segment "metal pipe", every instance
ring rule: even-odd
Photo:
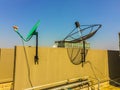
[[[65,84],[69,81],[65,80],[63,81],[62,81],[54,83],[48,84],[37,86],[31,88],[23,89],[25,90],[29,90],[38,89],[42,89],[46,88],[53,87],[60,85]]]
[[[86,81],[78,82],[77,82],[70,84],[65,85],[55,88],[49,89],[52,90],[61,90],[71,88],[79,86],[82,86],[87,84],[88,86],[89,82],[87,79]]]
[[[85,77],[80,77],[66,80],[62,81],[49,84],[48,84],[37,86],[31,88],[23,89],[25,90],[29,90],[38,89],[42,89],[51,88],[60,87],[64,86],[62,87],[69,87],[67,85],[70,85],[71,88],[72,87],[75,85],[75,86],[79,84],[81,83],[82,84],[87,82],[91,82],[87,80],[84,79],[88,79],[88,76]],[[69,84],[73,84],[74,85],[71,85]],[[82,80],[84,81],[81,81]],[[76,85],[75,84],[76,83]]]

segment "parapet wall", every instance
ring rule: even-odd
[[[14,60],[14,49],[0,49],[0,83],[9,82],[9,81],[13,81],[13,74]]]
[[[70,81],[69,80],[71,79],[81,77],[88,76],[88,77],[96,80],[96,78],[100,80],[101,81],[108,80],[109,78],[109,73],[108,56],[108,51],[106,50],[88,50],[88,52],[86,56],[86,60],[87,62],[82,67],[81,63],[80,65],[73,65],[75,64],[71,63],[70,58],[68,54],[68,49],[66,48],[43,48],[39,47],[39,64],[35,65],[34,62],[35,51],[35,47],[25,47],[17,46],[15,49],[16,54],[15,57],[15,69],[14,86],[14,90],[24,90],[24,89],[33,87],[38,86],[49,84],[66,80]],[[79,50],[71,50],[71,53],[75,53]],[[74,55],[73,56],[74,58]]]
[[[14,83],[14,90],[25,90],[23,89],[39,86],[42,88],[42,86],[47,85],[51,86],[54,83],[59,84],[55,82],[59,82],[62,83],[68,81],[69,81],[72,79],[83,77],[87,77],[92,80],[93,79],[96,81],[100,80],[101,82],[109,79],[113,79],[118,82],[120,82],[120,72],[119,68],[120,62],[119,52],[118,51],[104,50],[88,50],[86,57],[86,63],[78,65],[74,65],[71,61],[71,59],[74,59],[75,64],[77,59],[81,59],[81,51],[79,54],[79,49],[75,48],[45,48],[39,47],[39,64],[35,65],[34,62],[35,51],[35,47],[26,47],[18,46],[14,48],[16,49],[0,49],[0,83],[8,82],[13,81]],[[111,82],[110,83],[110,84],[115,85],[115,83]],[[14,72],[13,70],[14,68]]]

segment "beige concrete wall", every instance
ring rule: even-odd
[[[29,79],[31,80],[33,86],[38,86],[52,83],[60,81],[67,80],[84,76],[88,76],[91,78],[95,78],[94,74],[98,77],[100,81],[105,80],[109,78],[108,71],[108,61],[107,50],[89,50],[86,57],[86,60],[90,62],[90,64],[88,63],[84,64],[83,68],[80,63],[80,65],[76,65],[72,64],[68,55],[68,49],[64,48],[40,48],[39,46],[39,64],[37,65],[34,64],[35,48],[33,47],[25,47],[25,51],[23,47],[19,46],[17,46],[16,49],[15,61],[16,61],[14,84],[14,90],[24,90],[25,88],[29,88],[31,87]],[[29,67],[27,64],[27,59],[28,61]],[[94,73],[93,74],[93,69],[94,71]],[[76,51],[77,50],[73,51],[76,52]],[[29,71],[30,69],[30,73]]]
[[[14,49],[0,49],[0,83],[12,81],[13,79],[13,73],[14,59]]]

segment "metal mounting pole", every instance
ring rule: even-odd
[[[119,57],[120,55],[120,32],[118,33],[119,37]]]
[[[83,40],[83,49],[82,58],[83,56],[82,61],[82,68],[84,64],[84,63],[86,59],[86,53],[85,48],[86,50],[85,44],[85,40]]]
[[[34,58],[35,65],[36,64],[38,64],[39,57],[38,56],[38,32],[35,32],[34,35],[36,35],[36,54]]]

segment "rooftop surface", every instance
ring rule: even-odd
[[[106,82],[102,84],[100,84],[100,90],[120,90],[120,87],[116,87],[111,85]],[[9,83],[0,84],[0,90],[11,90],[12,86],[12,83],[11,82]],[[97,85],[94,85],[96,86],[89,90],[93,90],[91,89],[95,90],[98,90],[97,86],[96,88]],[[82,90],[78,88],[76,89],[72,89],[75,90]],[[84,90],[88,90],[88,88],[86,89],[81,89]]]

